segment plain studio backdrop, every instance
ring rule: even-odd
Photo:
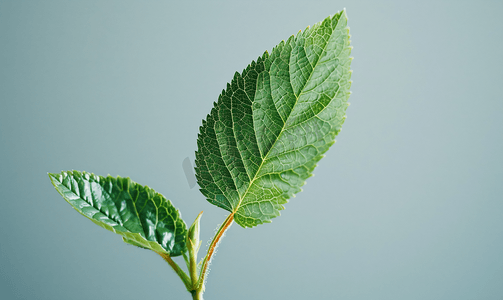
[[[93,224],[68,205],[52,187],[46,172],[76,169],[102,175],[123,176],[153,188],[172,201],[189,225],[202,210],[202,253],[227,212],[208,203],[196,187],[190,188],[181,163],[188,157],[193,164],[199,126],[234,73],[292,34],[346,8],[352,35],[353,82],[347,119],[335,145],[326,154],[303,189],[272,223],[245,230],[234,223],[224,238],[212,263],[204,299],[363,299],[454,299],[458,300],[503,299],[503,31],[503,1],[68,1],[2,1],[0,5],[0,299],[190,299],[178,277],[157,254],[122,243],[121,238]]]

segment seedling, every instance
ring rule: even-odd
[[[204,257],[198,263],[198,254],[201,243],[199,235],[201,213],[188,229],[179,212],[165,197],[148,187],[133,182],[130,178],[98,176],[88,172],[68,171],[49,175],[57,191],[80,213],[98,225],[120,235],[126,243],[156,252],[172,267],[194,299],[202,299],[209,265],[216,248],[224,234],[234,221],[242,227],[253,227],[270,221],[279,216],[284,204],[301,189],[319,161],[332,144],[344,121],[351,85],[350,54],[351,50],[346,12],[342,11],[278,44],[270,53],[266,52],[246,67],[242,73],[236,72],[232,80],[222,92],[210,113],[202,123],[197,141],[198,149],[196,153],[196,176],[201,192],[209,202],[230,213],[215,234]],[[183,256],[188,272],[184,271],[172,258]]]

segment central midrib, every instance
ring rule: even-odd
[[[333,28],[329,39],[325,45],[322,52],[319,57],[308,78],[300,90],[302,91],[296,97],[296,101],[286,119],[278,136],[271,147],[269,149],[263,159],[253,178],[250,182],[245,192],[241,198],[240,196],[238,203],[232,212],[232,214],[240,214],[237,212],[240,207],[242,202],[245,198],[254,182],[254,181],[258,179],[257,175],[259,174],[262,167],[267,160],[269,155],[271,151],[275,146],[277,142],[281,137],[284,131],[288,120],[291,114],[294,110],[298,102],[298,100],[304,91],[303,91],[308,82],[310,81],[315,69],[318,65],[318,63],[325,52],[326,48],[329,43],[330,39],[336,28],[340,19],[338,19],[337,22]],[[256,90],[255,95],[258,90],[256,86]],[[254,136],[257,136],[256,131]],[[256,83],[258,85],[258,79]],[[232,116],[232,110],[231,113]],[[258,140],[257,143],[258,146]]]

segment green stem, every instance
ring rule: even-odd
[[[198,285],[198,280],[199,278],[197,270],[197,255],[199,250],[200,242],[200,235],[199,230],[200,226],[199,223],[203,212],[200,212],[196,219],[189,229],[187,235],[187,245],[189,256],[189,273],[192,283],[192,287],[191,291],[197,289]]]
[[[170,265],[180,278],[185,285],[187,289],[189,292],[193,289],[192,286],[191,280],[188,276],[171,258],[168,254],[164,253],[156,252],[157,253]]]
[[[189,272],[192,284],[192,288],[197,288],[197,282],[198,278],[197,271],[197,251],[196,253],[193,251],[189,251]],[[189,240],[188,242],[190,243],[193,241]]]
[[[195,291],[191,291],[191,292],[193,299],[194,300],[203,300],[203,293],[202,291],[198,291],[194,290]]]
[[[197,260],[196,253],[189,253],[189,269],[190,277],[174,262],[168,254],[157,252],[173,269],[184,283],[188,291],[191,293],[193,300],[203,300],[204,284],[207,274],[208,268],[216,248],[227,229],[232,225],[233,221],[234,213],[230,213],[215,235],[211,243],[202,265],[199,276],[197,276]]]

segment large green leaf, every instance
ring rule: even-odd
[[[242,74],[236,73],[232,81],[222,93],[200,128],[196,158],[196,175],[202,192],[210,203],[234,213],[234,220],[243,227],[250,227],[267,222],[278,215],[289,198],[299,191],[307,178],[311,176],[316,164],[333,143],[344,121],[351,82],[349,31],[346,14],[342,11],[282,42],[273,49],[270,55],[266,52],[244,70]]]
[[[56,189],[68,203],[80,213],[98,225],[122,236],[125,242],[140,247],[175,256],[180,255],[186,251],[185,241],[186,237],[186,226],[179,213],[165,197],[146,186],[139,185],[128,178],[98,176],[87,172],[69,171],[56,174],[49,174],[51,180]]]

